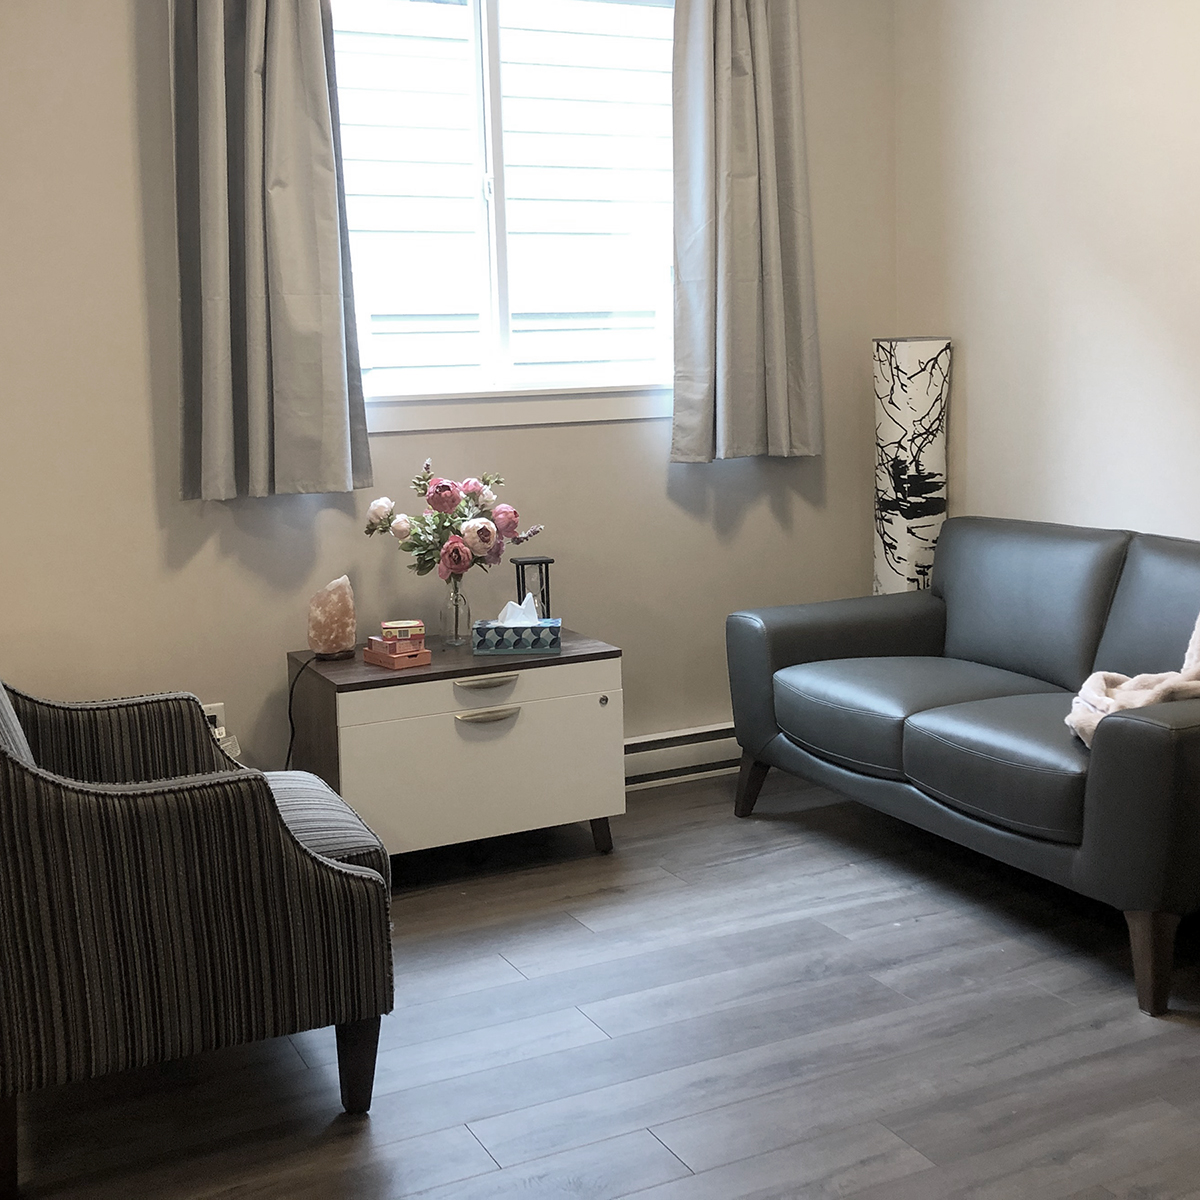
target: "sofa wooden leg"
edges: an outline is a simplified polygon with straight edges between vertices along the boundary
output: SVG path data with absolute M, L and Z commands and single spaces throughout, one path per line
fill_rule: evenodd
M 735 800 L 734 812 L 736 817 L 747 817 L 751 814 L 770 767 L 756 760 L 747 752 L 743 752 L 741 760 Z
M 336 1026 L 336 1037 L 341 1098 L 345 1112 L 353 1114 L 367 1113 L 371 1105 L 380 1027 L 380 1016 Z
M 1152 1016 L 1161 1016 L 1168 1011 L 1175 937 L 1180 919 L 1178 915 L 1164 912 L 1126 911 L 1125 915 L 1129 930 L 1138 1003 L 1141 1010 Z
M 17 1106 L 16 1097 L 0 1097 L 0 1200 L 16 1200 L 18 1195 Z

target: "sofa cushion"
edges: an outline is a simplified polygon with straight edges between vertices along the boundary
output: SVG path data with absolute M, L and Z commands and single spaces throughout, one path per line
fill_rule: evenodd
M 373 869 L 390 885 L 390 859 L 383 844 L 350 807 L 318 777 L 303 771 L 270 771 L 265 774 L 281 816 L 296 839 L 313 852 L 332 859 Z
M 946 521 L 939 536 L 931 588 L 947 602 L 945 654 L 1037 677 L 1076 692 L 1091 670 L 1131 534 L 1125 532 L 976 517 L 956 517 Z
M 1041 680 L 973 662 L 945 657 L 895 657 L 829 660 L 799 664 L 774 673 L 775 716 L 782 732 L 807 750 L 855 770 L 887 778 L 904 779 L 903 750 L 904 722 L 914 713 L 972 700 L 1026 693 L 1057 693 L 1061 690 Z
M 1119 672 L 1130 676 L 1179 670 L 1200 609 L 1200 542 L 1138 534 L 1132 539 L 1094 664 L 1096 670 Z
M 14 709 L 7 691 L 0 683 L 0 746 L 14 759 L 31 768 L 36 766 L 27 738 Z
M 905 725 L 903 761 L 909 780 L 927 793 L 953 807 L 1009 830 L 1052 841 L 1079 844 L 1082 837 L 1083 807 L 1089 752 L 1063 723 L 1073 698 L 1067 693 L 998 697 L 927 710 L 912 716 Z

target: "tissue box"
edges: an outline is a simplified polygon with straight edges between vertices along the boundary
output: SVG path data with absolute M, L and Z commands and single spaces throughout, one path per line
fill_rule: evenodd
M 477 621 L 472 626 L 472 650 L 475 655 L 526 654 L 535 653 L 557 654 L 561 652 L 561 618 L 549 618 L 522 625 L 506 625 L 493 620 Z

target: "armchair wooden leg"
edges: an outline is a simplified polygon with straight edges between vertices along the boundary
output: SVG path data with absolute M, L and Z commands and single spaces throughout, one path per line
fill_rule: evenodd
M 353 1114 L 367 1113 L 371 1105 L 381 1018 L 379 1016 L 336 1026 L 336 1038 L 341 1098 L 345 1112 Z
M 0 1200 L 16 1200 L 18 1195 L 17 1102 L 16 1097 L 0 1097 Z
M 607 817 L 590 820 L 591 830 L 596 850 L 601 854 L 611 853 L 613 849 L 613 843 L 609 821 Z
M 1180 916 L 1162 912 L 1126 911 L 1125 916 L 1129 928 L 1135 980 L 1139 1009 L 1152 1016 L 1161 1016 L 1168 1011 L 1175 938 Z
M 747 752 L 743 752 L 741 760 L 735 800 L 734 812 L 736 817 L 747 817 L 751 814 L 770 767 L 756 760 Z

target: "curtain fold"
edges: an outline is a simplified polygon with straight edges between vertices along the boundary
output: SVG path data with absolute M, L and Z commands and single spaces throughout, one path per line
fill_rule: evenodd
M 174 92 L 183 364 L 183 498 L 224 499 L 285 493 L 344 492 L 372 485 L 372 477 L 357 343 L 343 186 L 331 15 L 328 0 L 174 0 Z
M 675 249 L 675 386 L 672 462 L 707 462 L 721 457 L 817 455 L 822 451 L 821 388 L 800 67 L 799 6 L 795 0 L 676 0 L 673 78 Z

